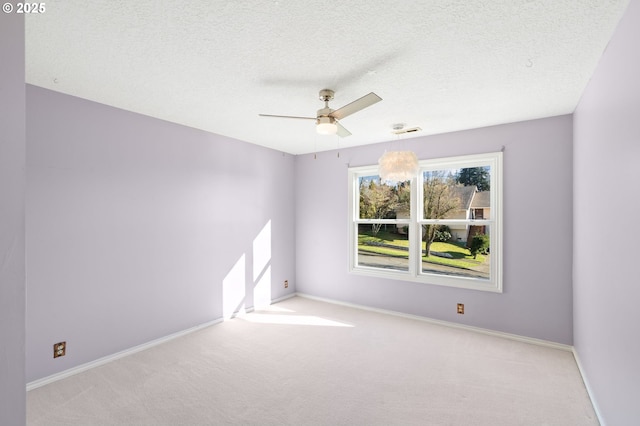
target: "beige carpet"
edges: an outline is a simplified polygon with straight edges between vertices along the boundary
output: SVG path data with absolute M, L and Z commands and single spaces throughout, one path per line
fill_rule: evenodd
M 598 423 L 572 354 L 568 352 L 408 319 L 295 297 L 274 305 L 266 311 L 257 312 L 216 325 L 37 389 L 28 392 L 28 425 L 343 425 L 594 425 Z

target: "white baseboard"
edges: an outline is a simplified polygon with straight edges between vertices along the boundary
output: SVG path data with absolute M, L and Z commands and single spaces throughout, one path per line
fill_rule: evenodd
M 606 426 L 606 425 L 601 415 L 597 402 L 595 398 L 584 370 L 577 352 L 574 347 L 572 351 L 579 371 L 588 394 L 597 417 L 599 422 L 601 426 Z
M 168 335 L 148 342 L 98 359 L 34 381 L 27 383 L 26 390 L 29 391 L 88 370 L 105 364 L 127 356 L 153 347 L 213 325 L 223 322 L 225 318 L 220 318 Z M 271 301 L 271 303 L 276 303 L 296 296 L 295 292 Z M 231 318 L 254 311 L 254 307 L 244 308 L 243 312 L 237 312 L 232 315 Z
M 394 311 L 376 308 L 325 298 L 310 295 L 302 293 L 296 293 L 296 295 L 301 297 L 348 307 L 380 313 L 411 319 L 417 320 L 434 324 L 476 332 L 484 334 L 537 345 L 561 350 L 570 352 L 574 349 L 572 346 L 555 342 L 539 339 L 513 334 L 487 329 L 435 319 Z
M 277 299 L 274 299 L 271 301 L 272 305 L 273 303 L 277 303 L 297 296 L 297 293 L 294 292 L 287 295 L 281 297 Z
M 467 330 L 509 339 L 572 352 L 573 346 L 543 340 L 460 324 L 425 317 L 349 303 L 310 295 L 302 293 L 292 293 L 271 301 L 277 303 L 296 296 L 324 302 L 380 313 L 402 317 L 455 328 Z M 40 387 L 130 355 L 150 348 L 216 324 L 223 322 L 223 317 L 185 330 L 183 330 L 157 339 L 98 359 L 72 368 L 28 383 L 26 387 L 27 391 Z M 254 311 L 253 307 L 244 309 L 246 314 Z M 594 400 L 592 398 L 596 412 L 599 416 Z M 586 378 L 582 375 L 586 386 Z M 574 356 L 578 359 L 574 350 Z M 232 318 L 238 315 L 234 314 Z
M 102 365 L 150 348 L 194 332 L 213 325 L 223 322 L 222 318 L 204 323 L 148 342 L 95 360 L 63 371 L 28 383 L 25 390 L 29 391 L 46 385 Z

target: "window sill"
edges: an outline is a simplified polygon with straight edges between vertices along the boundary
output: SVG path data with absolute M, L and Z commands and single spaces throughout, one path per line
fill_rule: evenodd
M 398 281 L 405 281 L 422 284 L 448 287 L 499 293 L 503 292 L 501 284 L 490 280 L 462 277 L 450 277 L 439 274 L 422 273 L 418 275 L 413 274 L 407 271 L 380 270 L 380 268 L 354 267 L 350 269 L 349 273 L 356 275 L 366 276 L 376 278 L 397 280 Z

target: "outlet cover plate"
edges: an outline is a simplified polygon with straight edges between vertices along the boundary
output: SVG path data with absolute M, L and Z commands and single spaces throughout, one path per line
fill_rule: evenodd
M 53 357 L 56 358 L 67 355 L 66 354 L 66 342 L 60 342 L 53 345 Z

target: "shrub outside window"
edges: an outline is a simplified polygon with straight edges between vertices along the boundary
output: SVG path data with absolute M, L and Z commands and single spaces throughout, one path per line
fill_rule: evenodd
M 498 292 L 502 291 L 501 269 L 502 223 L 502 152 L 427 160 L 421 161 L 418 174 L 408 182 L 383 182 L 378 175 L 376 166 L 349 168 L 350 271 L 354 273 L 440 285 Z

